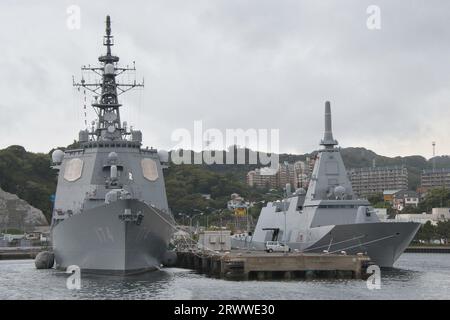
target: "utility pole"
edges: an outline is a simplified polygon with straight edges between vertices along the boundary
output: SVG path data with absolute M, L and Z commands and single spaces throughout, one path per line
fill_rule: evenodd
M 9 210 L 6 210 L 5 223 L 5 234 L 8 233 L 9 216 Z
M 222 211 L 222 209 L 219 213 L 220 221 L 220 251 L 222 251 L 222 214 L 221 216 Z
M 246 217 L 247 229 L 246 236 L 245 240 L 246 238 L 246 243 L 247 251 L 249 251 L 249 244 L 250 238 L 249 240 L 250 234 L 249 236 L 250 231 L 249 220 L 249 206 L 246 206 Z
M 223 210 L 225 209 L 219 209 L 218 211 L 220 224 L 219 229 L 219 237 L 220 247 L 220 251 L 222 251 L 222 215 L 221 215 Z
M 435 159 L 435 151 L 436 143 L 434 140 L 432 143 L 433 152 L 433 156 L 432 161 L 433 170 L 434 172 L 436 168 Z
M 249 208 L 247 205 L 245 209 L 246 211 L 246 225 L 247 229 L 246 227 L 247 235 L 248 235 L 250 231 L 249 218 Z
M 285 252 L 286 254 L 287 248 L 287 223 L 286 212 L 285 203 L 285 199 L 282 200 L 282 201 L 284 217 L 284 236 Z
M 287 244 L 287 222 L 285 200 L 286 200 L 288 195 L 287 188 L 286 186 L 285 191 L 285 196 L 282 200 L 283 209 L 284 217 L 284 230 L 283 235 L 285 248 L 284 246 L 284 254 L 287 254 L 288 249 Z

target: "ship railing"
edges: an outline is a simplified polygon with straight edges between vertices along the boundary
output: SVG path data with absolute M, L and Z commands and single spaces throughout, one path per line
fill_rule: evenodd
M 193 252 L 194 255 L 201 256 L 200 253 L 211 252 L 216 252 L 216 251 L 207 247 L 199 248 L 198 243 L 189 233 L 188 235 L 181 233 L 178 240 L 179 247 L 176 248 L 181 251 L 186 251 Z M 161 220 L 168 224 L 175 231 L 184 231 L 182 227 L 173 219 L 173 221 L 169 221 L 166 217 L 162 216 L 155 207 L 151 205 L 149 206 L 153 212 L 161 218 Z

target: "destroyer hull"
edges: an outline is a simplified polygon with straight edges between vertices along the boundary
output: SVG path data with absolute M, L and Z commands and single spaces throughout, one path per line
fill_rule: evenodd
M 322 252 L 325 250 L 331 253 L 337 253 L 344 251 L 349 254 L 363 253 L 368 255 L 374 263 L 381 267 L 390 268 L 405 250 L 412 240 L 420 227 L 419 223 L 410 222 L 400 223 L 394 223 L 379 222 L 377 223 L 368 223 L 341 225 L 334 226 L 332 230 L 311 246 L 303 251 L 310 252 Z
M 381 267 L 388 268 L 393 267 L 395 262 L 406 249 L 414 237 L 420 227 L 419 223 L 410 222 L 398 223 L 379 222 L 375 223 L 364 223 L 328 226 L 313 228 L 316 235 L 322 234 L 317 239 L 309 242 L 287 242 L 290 248 L 309 253 L 339 253 L 344 250 L 347 254 L 354 254 L 363 253 L 368 255 L 374 263 Z M 258 250 L 265 250 L 265 242 L 252 241 L 248 245 L 248 247 Z M 232 246 L 238 248 L 244 248 L 247 246 L 246 242 L 235 239 L 232 242 Z
M 74 215 L 55 225 L 52 230 L 52 237 L 56 268 L 65 269 L 71 265 L 75 265 L 85 272 L 113 274 L 129 274 L 158 269 L 167 250 L 172 231 L 170 215 L 137 200 L 121 200 L 107 204 L 83 212 L 82 214 Z

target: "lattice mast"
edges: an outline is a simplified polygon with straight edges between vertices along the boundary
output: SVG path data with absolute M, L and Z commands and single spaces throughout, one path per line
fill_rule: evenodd
M 128 67 L 124 68 L 118 66 L 119 56 L 112 55 L 111 48 L 114 44 L 114 39 L 111 33 L 111 23 L 109 14 L 106 18 L 106 33 L 103 40 L 103 45 L 106 46 L 106 54 L 97 58 L 101 64 L 101 67 L 82 66 L 81 71 L 90 71 L 101 77 L 101 81 L 90 83 L 85 81 L 84 76 L 79 83 L 73 81 L 73 86 L 80 88 L 84 88 L 95 94 L 94 95 L 95 102 L 91 104 L 98 116 L 98 120 L 95 127 L 93 122 L 92 131 L 84 131 L 84 135 L 86 139 L 83 138 L 83 132 L 80 132 L 80 141 L 89 139 L 89 135 L 92 140 L 125 140 L 127 135 L 132 134 L 127 129 L 126 123 L 122 124 L 120 117 L 120 109 L 121 105 L 118 100 L 118 96 L 134 88 L 144 86 L 144 82 L 138 84 L 135 79 L 133 83 L 118 83 L 115 78 L 124 72 L 136 70 L 134 61 L 132 69 Z

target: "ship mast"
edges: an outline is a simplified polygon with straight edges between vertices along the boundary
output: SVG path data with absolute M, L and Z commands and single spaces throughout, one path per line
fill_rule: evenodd
M 118 96 L 136 87 L 143 87 L 144 83 L 138 83 L 135 81 L 131 83 L 118 83 L 115 78 L 124 72 L 136 70 L 134 62 L 132 68 L 127 67 L 123 68 L 118 66 L 119 57 L 112 54 L 111 48 L 114 44 L 114 39 L 111 33 L 111 22 L 109 14 L 106 18 L 106 30 L 103 41 L 103 45 L 106 46 L 106 54 L 98 58 L 101 65 L 100 67 L 82 66 L 81 71 L 90 71 L 101 77 L 101 81 L 97 82 L 87 83 L 83 76 L 80 83 L 73 82 L 73 86 L 80 88 L 84 88 L 94 93 L 95 102 L 91 104 L 98 116 L 97 126 L 89 132 L 85 131 L 84 135 L 80 131 L 80 142 L 85 142 L 83 136 L 91 136 L 91 140 L 104 141 L 126 140 L 126 136 L 132 133 L 127 131 L 126 126 L 121 124 L 120 114 L 120 110 L 121 105 L 118 100 Z
M 322 139 L 320 144 L 324 146 L 326 150 L 329 149 L 334 149 L 334 146 L 338 144 L 338 142 L 333 138 L 332 129 L 331 107 L 329 101 L 326 101 L 325 106 L 325 125 L 324 138 Z

